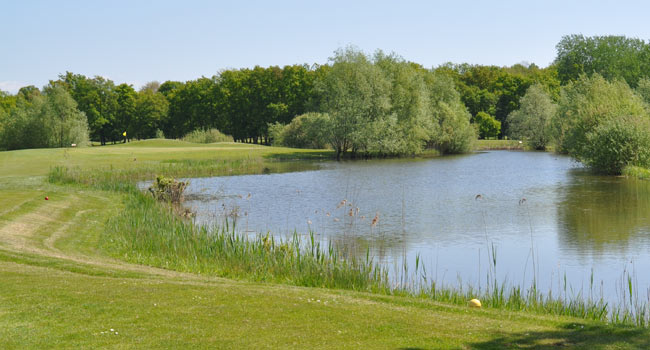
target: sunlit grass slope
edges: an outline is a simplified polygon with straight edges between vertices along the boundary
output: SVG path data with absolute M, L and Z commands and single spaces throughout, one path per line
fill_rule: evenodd
M 290 158 L 298 152 L 307 156 L 318 157 L 328 157 L 330 153 L 316 150 L 301 150 L 246 144 L 229 143 L 197 144 L 174 140 L 154 139 L 100 147 L 22 150 L 7 152 L 0 152 L 0 177 L 25 176 L 35 176 L 47 174 L 52 166 L 80 167 L 85 169 L 110 167 L 114 169 L 131 169 L 155 165 L 164 162 L 168 163 L 175 160 L 192 161 L 258 159 L 281 157 Z
M 0 152 L 0 349 L 175 349 L 184 348 L 223 349 L 263 348 L 274 349 L 554 349 L 561 348 L 594 349 L 645 349 L 650 347 L 650 334 L 644 329 L 610 326 L 572 318 L 490 309 L 476 309 L 434 302 L 420 298 L 378 295 L 357 292 L 230 280 L 139 265 L 112 258 L 104 252 L 106 223 L 124 213 L 127 194 L 120 192 L 99 190 L 91 186 L 49 184 L 44 176 L 55 166 L 76 167 L 85 171 L 129 171 L 139 175 L 138 168 L 155 169 L 172 161 L 190 166 L 226 160 L 256 159 L 265 167 L 276 158 L 316 157 L 327 156 L 319 152 L 306 153 L 291 149 L 235 144 L 198 145 L 166 140 L 152 140 L 112 146 L 72 149 L 53 149 Z

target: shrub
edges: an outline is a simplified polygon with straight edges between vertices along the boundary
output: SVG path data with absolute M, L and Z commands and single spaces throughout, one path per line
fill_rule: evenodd
M 227 142 L 233 142 L 232 136 L 226 135 L 222 133 L 216 128 L 213 128 L 208 130 L 195 130 L 183 136 L 182 140 L 185 141 L 195 143 L 204 143 Z
M 587 134 L 588 143 L 582 158 L 583 162 L 597 171 L 609 174 L 620 174 L 627 165 L 645 167 L 650 167 L 650 120 L 646 117 L 627 116 L 610 120 L 597 126 L 593 131 Z
M 478 112 L 474 119 L 474 123 L 478 126 L 479 136 L 484 139 L 497 137 L 499 135 L 501 128 L 501 122 L 497 120 L 492 116 L 484 112 Z
M 625 82 L 621 81 L 608 82 L 597 73 L 590 77 L 583 76 L 577 81 L 569 84 L 562 91 L 557 112 L 552 121 L 551 129 L 559 152 L 566 153 L 581 161 L 586 147 L 589 143 L 587 139 L 587 134 L 596 128 L 602 123 L 624 116 L 640 116 L 646 114 L 645 106 L 641 98 L 631 90 Z
M 558 110 L 552 121 L 552 128 L 558 151 L 566 153 L 597 171 L 609 174 L 620 174 L 625 165 L 635 165 L 647 162 L 647 151 L 643 148 L 650 146 L 648 142 L 649 128 L 647 112 L 643 100 L 625 82 L 619 81 L 609 82 L 595 73 L 591 78 L 585 76 L 564 88 L 561 95 Z
M 330 121 L 328 114 L 316 113 L 307 113 L 294 118 L 289 124 L 285 125 L 277 123 L 269 125 L 269 131 L 274 145 L 280 145 L 289 147 L 321 149 L 327 147 L 329 139 Z
M 155 181 L 149 189 L 148 189 L 151 194 L 152 192 L 153 197 L 159 200 L 164 201 L 175 203 L 180 203 L 183 199 L 183 193 L 187 186 L 189 182 L 176 181 L 174 178 L 161 176 L 157 176 Z

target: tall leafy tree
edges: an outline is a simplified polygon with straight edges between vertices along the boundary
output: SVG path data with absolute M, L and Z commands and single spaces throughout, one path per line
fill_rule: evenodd
M 408 62 L 394 54 L 387 55 L 379 51 L 374 54 L 374 62 L 382 71 L 385 77 L 390 83 L 390 108 L 387 118 L 380 123 L 383 133 L 374 147 L 379 154 L 412 154 L 419 153 L 423 149 L 430 137 L 433 124 L 431 105 L 425 77 L 429 73 L 419 65 Z
M 463 103 L 460 95 L 456 89 L 454 80 L 446 74 L 435 71 L 430 74 L 426 75 L 426 78 L 430 101 L 433 125 L 430 138 L 428 142 L 428 146 L 438 149 L 441 153 L 462 153 L 470 151 L 473 143 L 477 136 L 477 131 L 470 123 L 471 115 Z
M 115 94 L 117 103 L 115 113 L 115 130 L 119 135 L 123 132 L 127 132 L 127 138 L 132 136 L 135 132 L 134 127 L 136 108 L 137 93 L 131 85 L 125 84 L 124 83 L 119 85 L 115 89 Z
M 4 91 L 0 90 L 0 108 L 3 112 L 8 113 L 16 106 L 16 99 L 17 97 L 8 93 Z
M 17 96 L 21 97 L 26 101 L 31 101 L 36 97 L 41 95 L 41 91 L 36 87 L 32 85 L 28 85 L 30 86 L 25 86 L 20 88 L 18 92 Z
M 536 149 L 545 149 L 550 141 L 550 122 L 556 110 L 556 106 L 542 84 L 535 84 L 530 87 L 520 101 L 520 108 L 510 113 L 508 117 L 508 122 L 510 126 L 510 137 L 517 139 L 523 139 L 527 141 Z
M 560 80 L 564 84 L 578 79 L 583 74 L 590 75 L 597 73 L 606 79 L 624 79 L 630 86 L 635 87 L 641 77 L 650 70 L 650 46 L 643 40 L 621 36 L 600 36 L 586 37 L 582 35 L 569 35 L 563 37 L 561 41 L 556 45 L 557 55 L 555 62 Z
M 174 138 L 182 137 L 183 135 L 182 131 L 177 130 L 177 126 L 183 119 L 182 106 L 179 92 L 184 88 L 185 83 L 176 81 L 166 81 L 160 85 L 158 92 L 164 96 L 168 103 L 168 111 L 166 116 L 161 120 L 160 127 L 164 133 L 165 137 Z
M 390 83 L 384 76 L 381 70 L 371 62 L 365 54 L 353 48 L 338 49 L 331 60 L 333 66 L 324 79 L 318 82 L 317 88 L 321 96 L 321 111 L 329 114 L 331 121 L 331 129 L 330 144 L 335 151 L 338 159 L 346 152 L 350 150 L 354 153 L 367 150 L 370 143 L 376 135 L 377 128 L 390 111 Z
M 136 138 L 141 139 L 152 138 L 156 136 L 156 131 L 162 129 L 163 123 L 168 113 L 169 104 L 165 96 L 160 93 L 155 92 L 151 89 L 144 89 L 138 93 L 136 101 L 134 119 L 132 120 L 131 129 Z
M 66 147 L 73 143 L 81 146 L 88 142 L 88 130 L 86 116 L 76 108 L 76 103 L 61 85 L 51 85 L 46 87 L 42 93 L 19 94 L 16 101 L 16 106 L 11 112 L 0 131 L 0 148 L 10 149 L 58 147 Z
M 89 140 L 87 119 L 84 113 L 77 109 L 77 104 L 64 87 L 59 85 L 45 87 L 46 102 L 42 109 L 40 118 L 45 124 L 49 125 L 50 130 L 48 140 L 48 147 L 67 147 L 73 144 L 80 146 L 85 145 Z
M 59 76 L 59 81 L 51 83 L 64 85 L 78 105 L 78 109 L 85 113 L 87 117 L 90 130 L 91 139 L 99 140 L 103 145 L 108 141 L 115 141 L 121 137 L 121 132 L 117 129 L 115 115 L 118 103 L 115 92 L 115 87 L 112 81 L 99 76 L 92 78 L 88 78 L 83 75 L 66 72 L 67 73 Z
M 623 81 L 618 81 L 609 82 L 599 75 L 595 74 L 591 77 L 584 75 L 576 81 L 569 84 L 563 91 L 558 106 L 558 110 L 552 121 L 552 129 L 559 151 L 567 153 L 579 160 L 585 160 L 585 155 L 590 144 L 590 133 L 600 125 L 625 116 L 646 116 L 645 105 L 641 98 Z

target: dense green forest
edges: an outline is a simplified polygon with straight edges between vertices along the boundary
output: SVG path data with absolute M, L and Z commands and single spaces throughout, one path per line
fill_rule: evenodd
M 92 77 L 66 72 L 41 89 L 31 86 L 22 87 L 16 95 L 0 92 L 0 149 L 11 149 L 84 145 L 90 140 L 102 143 L 158 137 L 176 138 L 193 137 L 197 140 L 223 140 L 304 147 L 330 147 L 339 155 L 411 155 L 432 147 L 443 153 L 468 152 L 474 139 L 511 137 L 527 140 L 534 148 L 543 149 L 550 145 L 599 170 L 616 173 L 626 164 L 648 166 L 648 129 L 650 94 L 650 43 L 643 40 L 617 36 L 587 37 L 570 34 L 558 42 L 556 60 L 546 68 L 526 63 L 505 67 L 447 63 L 430 69 L 380 51 L 370 55 L 350 47 L 337 50 L 327 64 L 278 66 L 224 70 L 212 76 L 184 82 L 171 81 L 148 83 L 137 92 L 130 84 L 118 84 L 99 76 Z M 200 136 L 201 131 L 207 132 L 211 137 Z M 611 149 L 607 156 L 601 148 Z

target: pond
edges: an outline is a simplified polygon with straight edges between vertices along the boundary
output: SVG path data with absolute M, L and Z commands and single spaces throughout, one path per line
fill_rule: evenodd
M 412 271 L 417 256 L 424 267 L 429 281 L 455 286 L 459 283 L 476 287 L 485 286 L 491 263 L 492 246 L 496 252 L 496 274 L 498 282 L 529 287 L 534 278 L 540 291 L 599 297 L 618 304 L 627 289 L 627 277 L 631 276 L 637 290 L 645 301 L 650 280 L 650 204 L 650 181 L 593 175 L 569 158 L 549 153 L 494 151 L 427 159 L 354 161 L 317 163 L 317 170 L 272 174 L 190 179 L 185 205 L 195 212 L 197 225 L 212 225 L 235 219 L 238 230 L 251 234 L 266 233 L 285 238 L 294 234 L 307 235 L 311 230 L 321 242 L 331 242 L 365 258 L 366 253 L 389 268 L 396 281 L 405 261 Z M 307 163 L 305 169 L 314 169 L 314 163 Z

